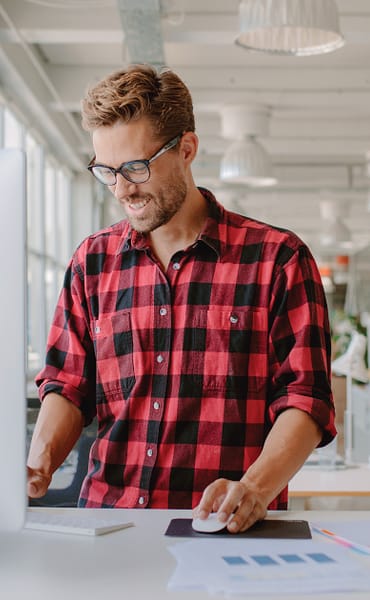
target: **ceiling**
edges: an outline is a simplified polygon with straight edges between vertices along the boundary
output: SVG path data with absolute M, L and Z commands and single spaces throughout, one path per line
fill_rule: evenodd
M 281 57 L 249 52 L 233 43 L 238 30 L 238 0 L 69 0 L 0 0 L 0 89 L 7 98 L 19 107 L 31 125 L 37 122 L 44 139 L 71 168 L 83 169 L 91 154 L 90 138 L 80 128 L 79 103 L 88 85 L 110 72 L 128 64 L 156 57 L 178 73 L 188 85 L 193 96 L 200 147 L 194 170 L 196 183 L 211 187 L 224 204 L 249 215 L 294 230 L 313 246 L 317 243 L 317 233 L 321 225 L 320 204 L 324 197 L 335 203 L 352 235 L 352 252 L 370 242 L 370 177 L 367 173 L 366 153 L 370 148 L 370 0 L 336 0 L 346 45 L 333 53 L 314 57 Z M 223 106 L 260 104 L 269 110 L 269 131 L 259 139 L 271 156 L 279 183 L 276 187 L 256 190 L 246 187 L 221 185 L 218 175 L 221 156 L 230 142 L 222 136 L 221 117 Z M 131 17 L 135 3 L 140 8 L 157 7 L 157 11 L 148 23 L 137 27 Z

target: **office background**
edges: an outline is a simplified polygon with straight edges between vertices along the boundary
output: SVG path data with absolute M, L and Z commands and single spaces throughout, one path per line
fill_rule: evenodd
M 210 187 L 226 207 L 295 231 L 310 245 L 320 265 L 331 310 L 347 308 L 351 313 L 370 312 L 370 83 L 369 71 L 370 41 L 370 4 L 368 0 L 337 0 L 339 23 L 346 43 L 342 48 L 328 54 L 308 57 L 280 56 L 249 52 L 233 43 L 239 29 L 238 16 L 239 0 L 141 0 L 141 17 L 136 13 L 138 3 L 128 0 L 0 0 L 0 147 L 20 147 L 26 150 L 28 178 L 28 394 L 35 395 L 33 377 L 42 364 L 47 333 L 67 262 L 77 244 L 89 233 L 120 219 L 122 214 L 114 199 L 85 171 L 92 154 L 90 138 L 80 127 L 79 102 L 87 87 L 104 75 L 129 63 L 146 60 L 173 68 L 188 84 L 193 96 L 200 147 L 193 171 L 198 184 Z M 264 147 L 271 160 L 276 185 L 255 187 L 249 183 L 227 183 L 220 178 L 221 163 L 231 143 L 251 135 Z M 139 28 L 137 19 L 143 17 L 147 27 Z

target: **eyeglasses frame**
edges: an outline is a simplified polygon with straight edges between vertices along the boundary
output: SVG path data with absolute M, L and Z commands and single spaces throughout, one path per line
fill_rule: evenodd
M 104 185 L 113 186 L 117 184 L 117 174 L 121 174 L 128 182 L 137 184 L 146 183 L 150 178 L 151 174 L 149 166 L 152 162 L 169 150 L 175 147 L 182 137 L 184 133 L 181 133 L 167 142 L 149 159 L 138 159 L 122 163 L 117 169 L 101 163 L 94 163 L 95 156 L 90 162 L 87 168 L 98 181 Z M 144 163 L 148 171 L 148 175 L 146 179 L 140 182 L 130 179 L 128 175 L 123 173 L 122 169 L 135 163 Z M 103 167 L 110 170 L 115 177 L 115 181 L 111 184 L 106 184 L 99 179 L 93 172 L 93 167 Z

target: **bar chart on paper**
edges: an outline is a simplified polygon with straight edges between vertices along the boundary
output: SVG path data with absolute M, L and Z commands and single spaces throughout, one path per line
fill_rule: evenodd
M 301 565 L 313 561 L 314 563 L 321 564 L 326 563 L 326 564 L 335 562 L 335 559 L 333 558 L 325 552 L 310 552 L 312 553 L 300 554 L 284 553 L 273 556 L 266 554 L 254 554 L 250 555 L 246 558 L 236 555 L 226 556 L 222 556 L 222 558 L 229 566 L 246 565 L 257 565 L 263 567 L 293 565 Z
M 282 583 L 284 587 L 284 594 L 300 594 L 303 585 L 306 593 L 346 591 L 370 591 L 370 579 L 368 570 L 356 561 L 346 549 L 336 545 L 308 540 L 290 541 L 282 540 L 262 540 L 205 540 L 201 539 L 177 544 L 169 548 L 177 560 L 177 567 L 169 583 L 170 589 L 204 589 L 210 593 L 241 594 L 260 594 L 275 595 L 280 593 Z

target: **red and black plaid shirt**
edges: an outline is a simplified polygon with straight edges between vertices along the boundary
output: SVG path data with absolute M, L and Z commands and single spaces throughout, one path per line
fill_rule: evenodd
M 319 272 L 307 247 L 293 234 L 224 210 L 207 190 L 201 190 L 209 203 L 209 217 L 196 243 L 173 256 L 165 274 L 153 258 L 144 236 L 132 230 L 125 220 L 87 238 L 76 251 L 69 266 L 50 332 L 45 366 L 36 379 L 42 398 L 51 391 L 61 394 L 81 409 L 88 424 L 97 414 L 98 436 L 92 447 L 88 473 L 81 490 L 80 507 L 106 507 L 191 508 L 198 503 L 205 487 L 219 476 L 238 481 L 259 455 L 269 430 L 280 412 L 290 407 L 296 407 L 310 414 L 324 430 L 324 441 L 329 441 L 335 433 L 334 414 L 330 385 L 330 338 L 325 300 Z M 287 489 L 270 505 L 271 510 L 286 508 Z

